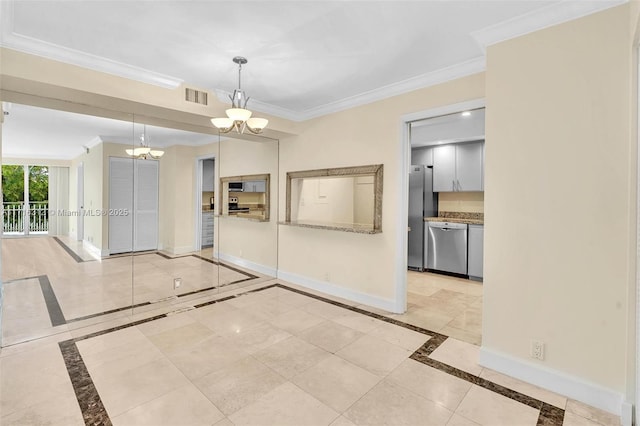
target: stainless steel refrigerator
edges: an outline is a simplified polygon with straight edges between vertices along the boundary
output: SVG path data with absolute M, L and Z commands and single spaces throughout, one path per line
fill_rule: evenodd
M 424 243 L 425 239 L 425 217 L 436 217 L 438 213 L 437 194 L 433 192 L 433 170 L 432 166 L 417 165 L 412 165 L 410 169 L 409 178 L 409 213 L 408 224 L 409 228 L 408 237 L 408 265 L 409 269 L 423 271 L 426 267 L 425 260 L 427 257 L 427 247 Z

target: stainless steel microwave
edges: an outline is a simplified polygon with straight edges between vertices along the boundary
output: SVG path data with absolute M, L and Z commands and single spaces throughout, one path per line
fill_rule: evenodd
M 229 182 L 229 192 L 243 192 L 244 188 L 244 182 Z

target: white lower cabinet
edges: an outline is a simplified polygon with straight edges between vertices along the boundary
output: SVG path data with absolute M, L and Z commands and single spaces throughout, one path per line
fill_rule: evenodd
M 202 230 L 201 247 L 208 247 L 213 246 L 214 238 L 214 215 L 213 211 L 202 212 Z
M 468 274 L 470 278 L 481 279 L 483 278 L 483 241 L 484 229 L 483 225 L 475 225 L 471 224 L 468 228 Z

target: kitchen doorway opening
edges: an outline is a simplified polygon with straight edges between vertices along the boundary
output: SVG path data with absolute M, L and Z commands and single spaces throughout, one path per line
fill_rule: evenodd
M 214 155 L 204 155 L 196 158 L 196 169 L 195 213 L 195 223 L 196 225 L 194 242 L 196 251 L 211 251 L 210 256 L 213 257 L 214 239 L 215 230 L 214 229 L 214 216 L 216 200 L 216 163 Z
M 483 179 L 484 153 L 484 99 L 466 102 L 406 115 L 402 119 L 402 175 L 401 229 L 407 229 L 398 251 L 405 253 L 398 265 L 398 276 L 396 294 L 401 320 L 480 346 L 482 335 L 482 253 L 484 185 Z M 429 222 L 434 224 L 431 236 Z M 450 252 L 446 257 L 441 256 L 444 251 Z M 448 225 L 436 227 L 442 222 Z M 469 251 L 475 252 L 471 257 Z

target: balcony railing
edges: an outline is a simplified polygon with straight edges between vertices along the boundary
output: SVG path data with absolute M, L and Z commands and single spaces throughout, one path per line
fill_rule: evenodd
M 3 229 L 5 233 L 24 233 L 25 229 L 25 217 L 29 217 L 28 226 L 28 232 L 48 232 L 49 216 L 48 201 L 43 202 L 30 202 L 27 210 L 24 202 L 7 202 L 3 203 Z

